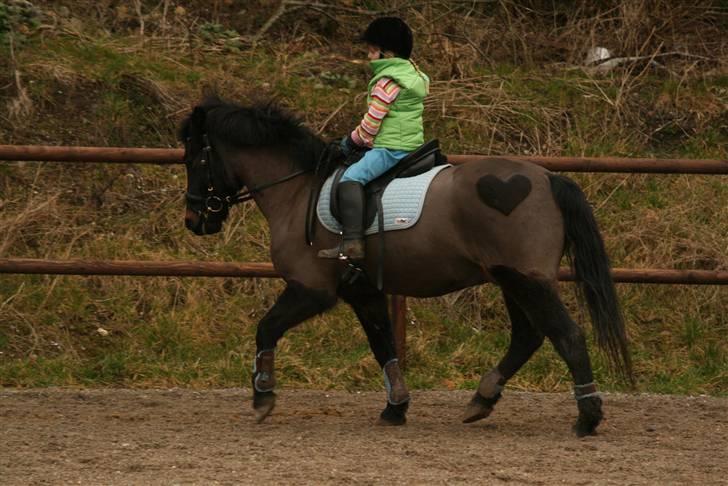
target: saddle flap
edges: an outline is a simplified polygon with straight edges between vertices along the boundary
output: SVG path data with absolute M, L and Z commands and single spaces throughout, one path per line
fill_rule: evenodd
M 339 166 L 335 171 L 333 175 L 333 181 L 331 186 L 330 195 L 330 210 L 333 216 L 339 221 L 339 210 L 338 195 L 337 195 L 339 183 L 344 173 L 348 167 L 346 166 Z

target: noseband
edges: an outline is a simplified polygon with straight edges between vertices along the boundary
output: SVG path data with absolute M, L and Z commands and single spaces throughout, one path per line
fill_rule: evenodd
M 202 136 L 204 144 L 203 151 L 203 156 L 199 163 L 207 168 L 207 194 L 203 196 L 193 194 L 188 191 L 185 196 L 188 203 L 202 203 L 202 208 L 197 212 L 200 217 L 206 220 L 210 214 L 216 214 L 228 209 L 232 206 L 252 199 L 254 194 L 276 185 L 290 180 L 310 171 L 306 169 L 295 172 L 280 179 L 251 188 L 236 194 L 221 194 L 215 189 L 213 175 L 213 150 L 208 136 L 205 132 Z

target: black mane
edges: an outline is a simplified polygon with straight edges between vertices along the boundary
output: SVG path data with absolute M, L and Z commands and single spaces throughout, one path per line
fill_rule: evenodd
M 209 96 L 180 124 L 179 138 L 182 142 L 190 138 L 193 146 L 201 147 L 201 137 L 203 131 L 214 137 L 238 147 L 249 146 L 274 146 L 285 150 L 299 169 L 314 170 L 325 145 L 324 141 L 316 135 L 295 116 L 271 102 L 249 106 L 245 106 L 226 101 L 216 96 Z

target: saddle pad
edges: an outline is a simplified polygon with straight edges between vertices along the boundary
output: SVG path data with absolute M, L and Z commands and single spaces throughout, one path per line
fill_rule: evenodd
M 410 228 L 419 220 L 429 185 L 437 174 L 442 170 L 451 166 L 448 164 L 435 167 L 429 171 L 413 177 L 395 179 L 385 189 L 382 198 L 384 217 L 384 231 L 398 230 Z M 321 191 L 317 207 L 317 214 L 320 222 L 327 230 L 336 234 L 340 234 L 342 229 L 341 225 L 332 215 L 330 210 L 331 188 L 333 175 L 325 181 Z M 378 215 L 370 227 L 365 230 L 366 235 L 378 233 Z

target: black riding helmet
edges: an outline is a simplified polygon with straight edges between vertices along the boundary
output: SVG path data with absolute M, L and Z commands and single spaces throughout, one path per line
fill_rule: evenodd
M 408 25 L 401 19 L 397 17 L 381 17 L 371 22 L 363 34 L 361 35 L 360 40 L 367 43 L 378 47 L 384 51 L 390 51 L 396 54 L 399 58 L 409 59 L 413 48 L 413 37 L 412 32 Z

